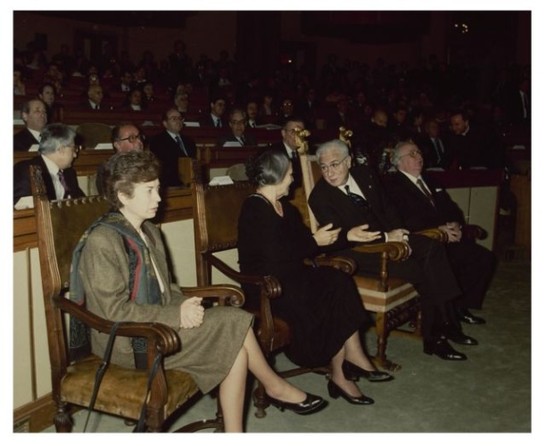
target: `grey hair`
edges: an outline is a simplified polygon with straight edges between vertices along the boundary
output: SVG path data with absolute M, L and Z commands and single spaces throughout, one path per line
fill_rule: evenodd
M 279 184 L 284 178 L 291 164 L 291 162 L 286 154 L 272 150 L 267 150 L 249 159 L 246 164 L 246 172 L 247 176 L 251 182 L 259 186 L 274 185 Z
M 333 140 L 329 141 L 322 144 L 316 149 L 316 155 L 318 160 L 326 151 L 333 150 L 337 151 L 343 158 L 349 156 L 349 149 L 347 145 L 342 141 L 338 139 Z
M 58 123 L 54 123 L 46 126 L 41 133 L 41 140 L 39 146 L 39 152 L 43 154 L 48 153 L 53 153 L 61 147 L 64 146 L 70 146 L 74 144 L 76 133 L 74 129 L 63 124 Z
M 400 161 L 401 157 L 400 153 L 402 148 L 409 145 L 417 147 L 415 143 L 412 141 L 399 141 L 395 146 L 391 154 L 391 162 L 394 166 L 398 166 L 398 165 Z

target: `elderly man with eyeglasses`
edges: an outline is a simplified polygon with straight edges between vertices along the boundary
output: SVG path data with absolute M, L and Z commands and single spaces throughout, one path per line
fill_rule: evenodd
M 27 207 L 25 200 L 19 202 L 22 197 L 31 197 L 30 174 L 30 165 L 41 166 L 44 183 L 49 200 L 58 200 L 68 198 L 77 198 L 85 196 L 78 184 L 76 171 L 71 167 L 78 154 L 79 150 L 75 145 L 76 131 L 63 124 L 50 124 L 42 130 L 38 153 L 39 155 L 28 160 L 21 161 L 14 165 L 14 204 L 17 209 Z
M 411 231 L 418 231 L 435 226 L 447 233 L 449 240 L 446 246 L 447 254 L 456 277 L 463 292 L 460 298 L 455 300 L 455 310 L 460 321 L 470 324 L 483 324 L 486 320 L 470 313 L 469 309 L 481 309 L 485 295 L 495 269 L 496 259 L 492 252 L 464 235 L 465 218 L 463 212 L 444 189 L 436 187 L 431 179 L 423 174 L 423 156 L 417 145 L 410 141 L 398 143 L 394 150 L 392 162 L 398 170 L 387 183 L 388 190 L 403 220 L 405 226 Z
M 452 302 L 462 294 L 449 263 L 445 248 L 442 243 L 420 235 L 410 233 L 404 226 L 395 208 L 387 196 L 382 185 L 371 169 L 364 165 L 352 167 L 352 162 L 347 145 L 338 139 L 320 145 L 316 152 L 323 176 L 315 186 L 309 197 L 309 204 L 320 225 L 333 224 L 333 228 L 342 228 L 337 241 L 328 247 L 328 251 L 353 258 L 358 264 L 357 274 L 367 275 L 379 273 L 379 260 L 377 255 L 357 252 L 352 249 L 356 244 L 395 241 L 407 243 L 411 251 L 410 258 L 401 262 L 390 262 L 389 275 L 406 280 L 414 285 L 421 297 L 423 344 L 425 354 L 433 354 L 445 360 L 466 360 L 466 355 L 453 349 L 448 340 L 465 345 L 476 345 L 477 341 L 463 333 L 460 324 L 455 315 Z
M 116 126 L 112 130 L 111 139 L 114 151 L 117 152 L 144 151 L 144 145 L 145 137 L 136 126 L 130 123 L 126 123 Z M 96 176 L 96 186 L 98 194 L 102 195 L 105 189 L 105 179 L 106 161 L 98 166 Z

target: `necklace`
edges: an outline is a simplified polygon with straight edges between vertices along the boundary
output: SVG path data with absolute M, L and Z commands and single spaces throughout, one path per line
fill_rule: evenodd
M 257 196 L 265 201 L 271 205 L 272 205 L 275 211 L 279 216 L 283 217 L 284 215 L 282 204 L 281 202 L 277 200 L 274 202 L 270 201 L 266 196 L 259 192 L 256 192 L 256 193 L 252 195 Z

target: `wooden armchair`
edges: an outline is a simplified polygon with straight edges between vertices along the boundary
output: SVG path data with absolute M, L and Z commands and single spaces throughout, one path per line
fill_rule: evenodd
M 255 329 L 258 340 L 267 359 L 271 361 L 275 352 L 279 351 L 290 343 L 291 336 L 290 329 L 287 323 L 273 314 L 270 301 L 281 296 L 281 285 L 274 276 L 252 276 L 242 274 L 217 256 L 223 252 L 236 249 L 237 245 L 238 219 L 243 202 L 255 189 L 249 182 L 241 181 L 231 185 L 219 186 L 204 185 L 197 177 L 193 184 L 194 222 L 195 243 L 198 284 L 202 286 L 211 284 L 212 267 L 238 283 L 257 285 L 260 289 L 260 300 L 259 309 L 251 310 L 256 316 Z M 253 396 L 257 418 L 265 417 L 265 409 L 268 405 L 263 385 L 259 381 Z M 355 270 L 355 263 L 347 259 L 321 257 L 315 261 L 322 265 L 330 265 L 351 273 Z M 278 373 L 284 377 L 295 376 L 312 371 L 327 372 L 326 368 L 312 369 L 300 367 Z
M 380 255 L 380 273 L 377 277 L 356 275 L 353 276 L 361 297 L 364 306 L 367 310 L 375 313 L 375 327 L 377 338 L 377 348 L 375 360 L 379 366 L 391 371 L 398 370 L 401 366 L 387 359 L 386 352 L 388 335 L 394 331 L 407 336 L 421 338 L 420 309 L 418 294 L 413 285 L 401 279 L 389 276 L 388 269 L 389 262 L 396 261 L 401 261 L 407 258 L 409 254 L 408 248 L 404 243 L 396 242 L 383 243 L 357 246 L 355 250 L 361 252 Z M 300 136 L 301 143 L 299 151 L 302 169 L 302 180 L 305 200 L 298 200 L 294 203 L 299 209 L 313 232 L 317 230 L 318 224 L 307 202 L 309 196 L 316 182 L 321 176 L 321 172 L 315 156 L 308 154 L 305 138 L 309 132 L 304 131 Z M 436 229 L 423 231 L 423 235 L 446 240 L 444 233 Z M 340 138 L 347 143 L 347 136 L 345 128 L 340 128 Z M 400 328 L 410 322 L 407 328 Z
M 73 405 L 85 408 L 89 406 L 97 370 L 103 359 L 90 353 L 76 360 L 70 359 L 68 351 L 68 316 L 73 316 L 91 328 L 108 333 L 114 322 L 99 317 L 65 297 L 69 287 L 70 268 L 73 249 L 81 236 L 91 223 L 108 210 L 110 204 L 101 196 L 48 202 L 40 168 L 31 169 L 31 184 L 34 198 L 39 246 L 39 253 L 46 318 L 49 353 L 51 366 L 52 396 L 58 410 L 53 419 L 57 432 L 70 432 L 73 424 L 68 411 L 68 406 Z M 110 363 L 101 383 L 94 410 L 138 421 L 141 408 L 146 396 L 149 371 L 157 351 L 167 356 L 180 350 L 182 346 L 175 330 L 163 324 L 122 322 L 117 331 L 118 336 L 143 337 L 147 339 L 147 369 L 126 369 Z M 198 393 L 198 387 L 187 373 L 175 370 L 164 370 L 162 363 L 152 382 L 146 412 L 146 426 L 149 431 L 161 431 L 166 429 L 189 399 Z M 207 297 L 213 295 L 239 306 L 244 302 L 244 296 L 240 288 L 229 286 L 193 288 L 186 290 L 193 295 Z M 179 432 L 190 432 L 207 428 L 223 429 L 223 421 L 220 411 L 214 419 L 195 422 L 181 428 Z

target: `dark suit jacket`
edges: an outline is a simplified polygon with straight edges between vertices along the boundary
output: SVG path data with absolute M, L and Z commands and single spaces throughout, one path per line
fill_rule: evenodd
M 293 198 L 295 189 L 302 186 L 303 182 L 302 174 L 301 161 L 298 157 L 291 159 L 293 170 L 293 176 L 294 180 L 290 187 L 290 193 L 288 197 L 289 199 Z M 278 153 L 281 153 L 288 157 L 285 146 L 282 141 L 279 143 L 277 143 L 271 146 L 269 149 Z
M 464 169 L 477 166 L 490 167 L 494 167 L 498 164 L 497 159 L 500 155 L 498 150 L 494 145 L 494 141 L 491 133 L 486 131 L 471 123 L 470 128 L 466 135 L 449 135 L 448 143 L 453 150 L 453 157 L 458 166 Z
M 162 166 L 160 181 L 162 185 L 166 187 L 173 186 L 180 186 L 181 184 L 179 177 L 178 166 L 178 159 L 186 156 L 167 131 L 165 130 L 150 140 L 150 149 L 157 157 L 160 161 Z M 194 141 L 186 136 L 180 135 L 185 148 L 190 158 L 196 158 L 196 146 Z
M 210 113 L 208 113 L 202 117 L 199 122 L 201 127 L 216 127 Z M 221 118 L 222 123 L 222 127 L 220 128 L 228 128 L 229 130 L 229 127 L 223 118 Z
M 35 139 L 31 132 L 26 128 L 25 128 L 14 135 L 14 151 L 28 151 L 30 147 L 34 144 L 39 144 L 39 141 Z
M 353 227 L 364 224 L 370 224 L 369 231 L 377 231 L 386 232 L 403 227 L 402 222 L 394 206 L 390 201 L 378 179 L 370 168 L 362 165 L 351 168 L 351 174 L 365 196 L 369 204 L 369 210 L 361 209 L 356 209 L 350 198 L 343 192 L 336 187 L 331 186 L 322 177 L 316 184 L 309 197 L 309 203 L 314 215 L 321 226 L 332 222 L 334 228 L 342 228 L 337 241 L 327 249 L 335 251 L 352 247 L 357 244 L 347 241 L 347 232 Z M 385 241 L 382 233 L 382 239 L 377 241 Z
M 234 135 L 230 134 L 231 135 L 226 135 L 218 139 L 217 144 L 220 148 L 221 147 L 227 142 L 235 142 L 239 143 L 239 142 Z M 245 141 L 244 146 L 256 146 L 257 144 L 255 137 L 252 134 L 246 133 L 243 135 L 244 141 Z
M 378 272 L 379 258 L 377 254 L 363 254 L 350 249 L 357 244 L 347 241 L 347 232 L 353 227 L 364 224 L 369 224 L 369 231 L 387 232 L 404 226 L 395 207 L 391 202 L 379 181 L 367 166 L 356 166 L 351 169 L 351 174 L 368 200 L 369 209 L 357 207 L 346 194 L 336 187 L 331 186 L 322 178 L 317 183 L 309 198 L 309 205 L 321 226 L 332 222 L 334 227 L 341 228 L 338 240 L 323 251 L 333 251 L 352 258 L 357 262 L 359 270 L 357 274 L 364 272 Z M 444 304 L 449 300 L 459 296 L 461 292 L 449 264 L 443 244 L 427 237 L 416 234 L 411 234 L 408 242 L 412 251 L 410 258 L 401 262 L 389 262 L 389 274 L 411 282 L 416 288 L 422 299 L 421 304 L 423 312 L 423 338 L 428 339 L 437 335 L 436 329 L 441 321 L 440 314 L 434 307 Z M 385 236 L 381 233 L 381 239 L 370 243 L 383 242 Z
M 49 200 L 56 200 L 54 185 L 46 165 L 40 155 L 28 160 L 24 160 L 14 165 L 14 204 L 22 197 L 31 195 L 30 176 L 30 165 L 35 165 L 40 166 L 42 170 L 43 178 Z M 84 192 L 80 188 L 78 184 L 76 171 L 73 168 L 63 169 L 65 180 L 70 190 L 71 198 L 77 198 L 85 196 Z
M 438 161 L 438 155 L 431 139 L 427 134 L 415 141 L 422 152 L 426 167 L 440 167 L 446 169 L 450 167 L 453 160 L 453 154 L 447 138 L 439 137 L 445 152 L 440 154 L 440 158 Z
M 453 202 L 445 190 L 436 188 L 431 180 L 423 174 L 423 179 L 431 191 L 434 201 L 434 206 L 410 179 L 402 173 L 396 171 L 385 184 L 402 217 L 404 226 L 411 231 L 417 231 L 432 227 L 436 227 L 455 220 L 464 226 L 464 216 L 457 204 Z M 463 292 L 463 296 L 457 301 L 457 305 L 466 308 L 481 308 L 487 288 L 494 271 L 496 261 L 493 253 L 482 246 L 475 243 L 472 239 L 463 237 L 460 242 L 445 244 L 446 252 L 455 274 Z
M 432 194 L 435 205 L 433 206 L 428 199 L 412 181 L 407 176 L 400 172 L 396 172 L 388 177 L 385 183 L 390 197 L 395 204 L 403 220 L 404 227 L 413 232 L 432 227 L 437 227 L 451 221 L 458 221 L 462 226 L 465 222 L 463 213 L 455 202 L 451 198 L 445 190 L 435 187 L 433 181 L 422 175 L 423 179 L 430 190 Z

